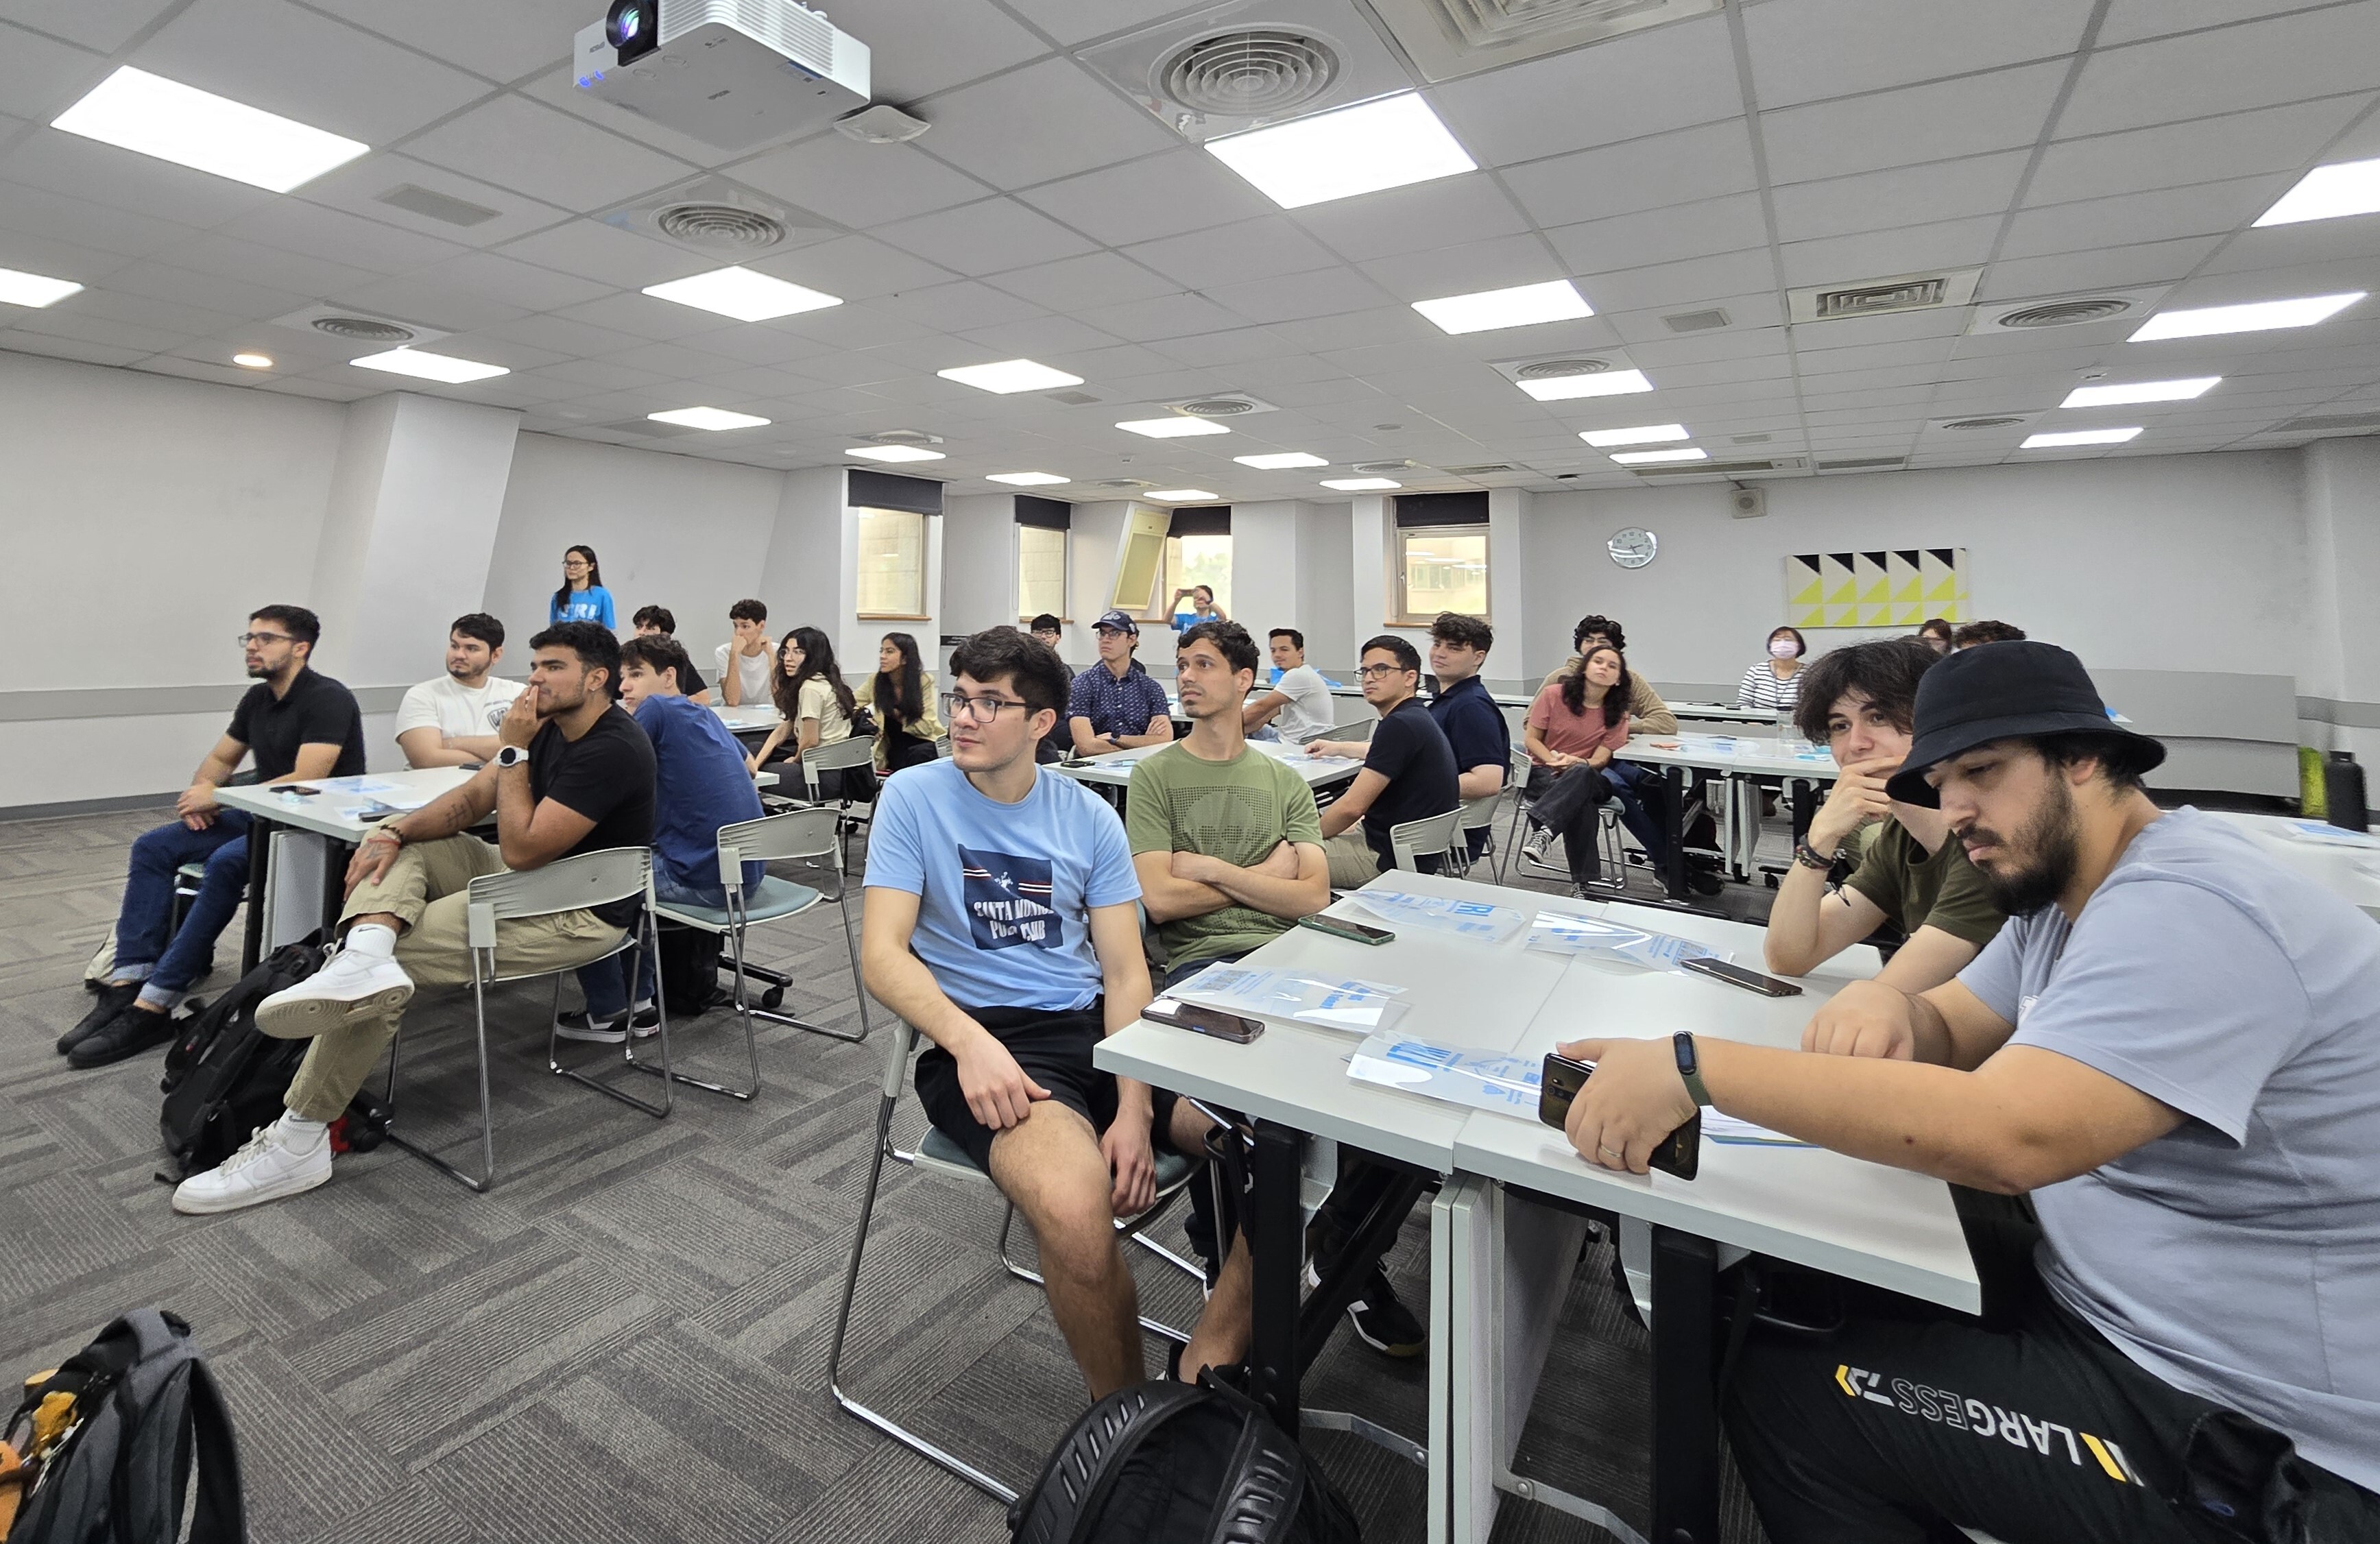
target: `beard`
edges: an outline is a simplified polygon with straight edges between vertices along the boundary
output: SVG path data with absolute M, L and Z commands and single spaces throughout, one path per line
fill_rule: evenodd
M 2018 917 L 2035 912 L 2058 901 L 2070 884 L 2079 867 L 2079 843 L 2071 791 L 2061 778 L 2051 778 L 2049 796 L 2012 843 L 1984 828 L 1971 827 L 1961 837 L 1977 837 L 2011 857 L 1990 866 L 1974 865 L 1996 906 L 2006 916 Z

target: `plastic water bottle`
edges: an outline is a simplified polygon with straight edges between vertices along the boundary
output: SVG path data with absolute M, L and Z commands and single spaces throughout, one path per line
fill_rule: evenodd
M 2327 819 L 2332 825 L 2361 833 L 2369 830 L 2363 771 L 2350 751 L 2333 751 L 2323 766 Z

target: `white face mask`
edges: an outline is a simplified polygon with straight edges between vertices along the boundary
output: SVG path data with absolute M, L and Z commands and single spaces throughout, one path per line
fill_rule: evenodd
M 1779 638 L 1769 643 L 1768 650 L 1772 656 L 1779 659 L 1790 659 L 1797 657 L 1800 651 L 1800 645 L 1789 638 Z

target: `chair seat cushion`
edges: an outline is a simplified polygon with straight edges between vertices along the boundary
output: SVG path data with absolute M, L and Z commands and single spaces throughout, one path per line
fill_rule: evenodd
M 971 1175 L 982 1175 L 982 1172 L 961 1146 L 938 1129 L 930 1126 L 917 1150 L 919 1159 L 947 1168 L 963 1171 Z M 1160 1147 L 1153 1153 L 1157 1189 L 1161 1194 L 1175 1189 L 1189 1179 L 1196 1167 L 1193 1160 Z
M 745 916 L 749 923 L 790 916 L 807 908 L 821 899 L 821 893 L 815 888 L 774 876 L 766 876 L 746 894 Z M 728 909 L 681 902 L 659 904 L 655 911 L 663 918 L 724 933 L 731 926 Z

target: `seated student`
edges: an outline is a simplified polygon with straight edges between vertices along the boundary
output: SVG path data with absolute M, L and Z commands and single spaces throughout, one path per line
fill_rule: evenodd
M 1630 672 L 1630 699 L 1626 705 L 1634 733 L 1669 736 L 1679 732 L 1677 717 L 1642 675 Z M 1573 654 L 1559 668 L 1545 675 L 1540 687 L 1557 685 L 1562 676 L 1577 669 L 1586 650 L 1594 644 L 1607 644 L 1626 655 L 1624 629 L 1618 621 L 1596 614 L 1582 618 L 1573 631 Z
M 1954 651 L 1965 650 L 1981 644 L 2004 641 L 2024 641 L 2028 637 L 2023 630 L 2005 622 L 1986 619 L 1961 626 L 1952 636 L 1952 648 Z
M 1365 699 L 1380 716 L 1369 742 L 1311 741 L 1309 754 L 1362 759 L 1364 766 L 1345 791 L 1322 812 L 1321 822 L 1332 888 L 1354 889 L 1397 867 L 1389 833 L 1397 824 L 1444 813 L 1459 805 L 1459 773 L 1448 738 L 1416 696 L 1422 662 L 1411 643 L 1385 633 L 1367 641 L 1361 650 L 1358 675 Z M 1442 861 L 1439 855 L 1416 855 L 1423 871 L 1438 872 Z
M 286 1112 L 216 1168 L 185 1179 L 173 1195 L 173 1210 L 188 1214 L 228 1211 L 313 1189 L 333 1174 L 327 1124 L 341 1116 L 390 1043 L 418 982 L 464 985 L 473 979 L 467 936 L 467 886 L 477 876 L 538 869 L 566 857 L 607 848 L 646 846 L 652 839 L 655 761 L 651 742 L 611 699 L 621 648 L 610 629 L 592 622 L 565 622 L 534 636 L 529 684 L 499 725 L 500 754 L 462 787 L 372 830 L 348 864 L 340 949 L 317 974 L 261 1002 L 258 1027 L 277 1038 L 312 1039 L 285 1096 Z M 499 923 L 496 955 L 503 972 L 569 968 L 615 948 L 643 909 L 636 899 Z M 494 845 L 462 833 L 492 814 L 498 825 Z
M 1767 642 L 1767 657 L 1747 667 L 1740 683 L 1735 704 L 1740 709 L 1770 711 L 1790 716 L 1794 710 L 1802 688 L 1801 675 L 1806 667 L 1806 642 L 1799 629 L 1783 625 L 1771 632 Z
M 1124 611 L 1111 609 L 1094 623 L 1099 659 L 1074 678 L 1066 708 L 1068 736 L 1077 756 L 1094 756 L 1139 746 L 1170 744 L 1173 735 L 1165 690 L 1133 655 L 1137 646 L 1138 626 Z
M 220 807 L 214 795 L 253 751 L 258 782 L 278 784 L 362 774 L 366 762 L 360 713 L 352 693 L 336 680 L 314 673 L 307 663 L 321 631 L 315 613 L 297 606 L 267 605 L 251 614 L 241 641 L 247 675 L 257 683 L 241 698 L 225 732 L 176 804 L 176 819 L 135 839 L 115 931 L 112 971 L 91 1010 L 58 1039 L 55 1049 L 79 1069 L 121 1061 L 172 1038 L 172 1013 L 211 962 L 214 943 L 247 893 L 249 815 Z M 177 930 L 169 932 L 176 872 L 185 864 L 203 861 L 206 874 Z
M 731 605 L 729 612 L 733 637 L 730 642 L 720 645 L 714 653 L 722 702 L 727 706 L 765 705 L 771 700 L 777 655 L 767 631 L 768 608 L 758 599 L 743 599 Z
M 1100 1038 L 1132 1024 L 1152 995 L 1135 909 L 1139 890 L 1120 819 L 1091 789 L 1035 765 L 1033 742 L 1055 732 L 1070 687 L 1055 653 L 1005 626 L 972 635 L 952 653 L 953 688 L 944 700 L 953 754 L 887 780 L 875 817 L 864 884 L 863 968 L 867 988 L 932 1042 L 916 1064 L 917 1091 L 929 1121 L 979 1163 L 1033 1227 L 1052 1312 L 1095 1400 L 1146 1376 L 1134 1287 L 1111 1220 L 1145 1210 L 1154 1199 L 1153 1139 L 1195 1155 L 1210 1123 L 1184 1100 L 1095 1070 L 1091 1052 Z M 1225 1275 L 1245 1282 L 1244 1258 Z
M 1992 1192 L 2031 1195 L 2039 1227 L 1971 1220 L 1985 1318 L 1852 1288 L 1840 1325 L 1820 1339 L 1752 1331 L 1724 1406 L 1731 1445 L 1768 1537 L 1779 1544 L 1912 1544 L 1973 1530 L 2010 1541 L 2372 1540 L 2380 1530 L 2380 1317 L 2372 1292 L 2380 1244 L 2380 931 L 2350 904 L 2281 867 L 2225 821 L 2189 808 L 2161 813 L 2140 784 L 2165 748 L 2111 723 L 2079 659 L 2045 643 L 2010 643 L 1953 654 L 1918 686 L 1913 742 L 1888 796 L 1938 810 L 2011 920 L 1957 979 L 1913 995 L 1876 981 L 1847 986 L 1818 1013 L 1799 1052 L 1701 1037 L 1580 1042 L 1562 1049 L 1597 1065 L 1569 1118 L 1569 1139 L 1591 1162 L 1644 1173 L 1650 1148 L 1706 1101 L 1724 1112 L 1839 1151 Z
M 443 675 L 407 688 L 395 717 L 395 736 L 410 768 L 472 765 L 484 762 L 497 751 L 494 728 L 525 687 L 523 683 L 492 675 L 493 667 L 502 657 L 504 630 L 501 621 L 485 614 L 468 614 L 451 624 Z
M 1054 614 L 1043 613 L 1033 617 L 1026 628 L 1031 637 L 1046 645 L 1055 653 L 1062 650 L 1063 621 Z
M 683 648 L 669 638 L 638 636 L 621 644 L 619 703 L 651 742 L 654 759 L 653 881 L 656 900 L 723 908 L 727 898 L 719 875 L 717 833 L 722 826 L 760 818 L 763 811 L 739 743 L 715 714 L 677 691 L 678 672 L 692 669 Z M 582 1010 L 559 1014 L 555 1028 L 564 1039 L 621 1044 L 631 1029 L 641 1039 L 658 1030 L 651 957 L 641 950 L 596 961 L 577 972 L 585 1001 Z M 741 865 L 747 891 L 765 876 L 765 865 L 756 860 Z M 628 976 L 637 971 L 632 1016 Z
M 774 767 L 783 778 L 801 783 L 799 762 L 802 753 L 848 739 L 857 699 L 841 676 L 831 642 L 820 629 L 801 626 L 788 630 L 778 649 L 779 672 L 771 681 L 771 694 L 782 720 L 747 761 L 753 772 Z M 828 798 L 843 797 L 844 773 L 838 769 L 820 775 L 820 795 Z
M 854 693 L 856 703 L 871 711 L 877 723 L 873 765 L 881 775 L 937 759 L 937 742 L 947 731 L 936 713 L 938 693 L 932 673 L 923 669 L 919 648 L 913 635 L 893 631 L 880 640 L 877 672 Z
M 1299 629 L 1283 627 L 1270 630 L 1268 639 L 1269 655 L 1276 673 L 1270 684 L 1244 705 L 1242 714 L 1243 730 L 1252 737 L 1278 739 L 1298 745 L 1331 728 L 1335 723 L 1335 705 L 1328 681 L 1305 661 L 1305 637 Z
M 1633 769 L 1613 760 L 1614 753 L 1627 745 L 1632 724 L 1624 705 L 1629 698 L 1629 673 L 1618 649 L 1590 644 L 1579 669 L 1539 691 L 1527 712 L 1524 740 L 1533 764 L 1526 790 L 1534 830 L 1522 850 L 1534 862 L 1540 862 L 1554 834 L 1562 836 L 1575 894 L 1601 878 L 1597 826 L 1598 807 L 1617 798 L 1623 821 L 1658 869 L 1667 853 L 1668 833 L 1644 806 L 1646 790 L 1667 790 L 1658 780 L 1640 780 L 1628 775 Z
M 1794 722 L 1805 738 L 1826 744 L 1841 772 L 1779 886 L 1763 942 L 1767 969 L 1780 975 L 1803 976 L 1889 920 L 1907 939 L 1876 979 L 1907 992 L 1925 991 L 1951 979 L 1999 931 L 2003 918 L 1938 810 L 1896 802 L 1884 790 L 1907 756 L 1919 683 L 1940 657 L 1917 638 L 1902 638 L 1860 642 L 1832 650 L 1808 670 Z M 1876 826 L 1856 867 L 1840 891 L 1828 889 L 1828 873 L 1854 833 Z
M 1500 792 L 1511 768 L 1510 725 L 1479 676 L 1493 644 L 1493 627 L 1483 618 L 1446 611 L 1436 617 L 1431 626 L 1430 669 L 1438 683 L 1438 692 L 1429 701 L 1427 709 L 1445 735 L 1456 758 L 1459 798 L 1464 803 Z M 1488 850 L 1491 833 L 1486 827 L 1469 833 L 1469 855 L 1475 860 Z
M 1941 617 L 1933 617 L 1921 624 L 1915 637 L 1939 655 L 1952 651 L 1955 631 L 1952 624 Z
M 656 604 L 639 608 L 632 619 L 636 636 L 641 638 L 658 637 L 674 641 L 674 616 L 668 609 Z M 681 695 L 700 705 L 710 706 L 713 700 L 710 690 L 690 660 L 677 677 Z

